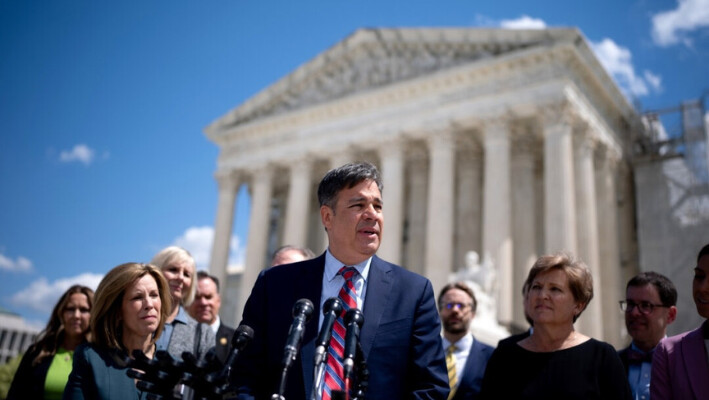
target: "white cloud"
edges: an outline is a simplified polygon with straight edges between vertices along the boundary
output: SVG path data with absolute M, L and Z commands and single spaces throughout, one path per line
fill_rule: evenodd
M 679 0 L 677 8 L 673 10 L 660 12 L 656 14 L 652 17 L 652 36 L 655 43 L 661 46 L 670 46 L 681 42 L 688 46 L 691 46 L 691 40 L 687 35 L 690 31 L 705 27 L 709 27 L 709 0 Z
M 79 284 L 87 286 L 95 290 L 104 275 L 88 273 L 85 273 L 74 277 L 62 278 L 50 283 L 44 276 L 33 282 L 26 288 L 12 295 L 10 302 L 17 306 L 27 307 L 37 311 L 50 313 L 60 296 L 71 286 L 75 284 Z
M 214 235 L 214 228 L 207 226 L 201 227 L 191 227 L 186 229 L 182 236 L 178 237 L 173 243 L 173 245 L 179 246 L 189 251 L 194 258 L 198 269 L 208 270 L 211 256 L 211 252 Z M 228 262 L 228 269 L 238 268 L 243 266 L 244 260 L 245 249 L 239 246 L 239 238 L 234 235 L 230 240 L 230 256 Z
M 77 144 L 70 150 L 65 150 L 61 151 L 59 158 L 61 162 L 72 162 L 77 161 L 89 166 L 95 157 L 95 150 L 92 149 L 84 144 Z
M 645 70 L 643 75 L 644 75 L 645 80 L 650 86 L 654 91 L 659 92 L 662 90 L 662 80 L 660 76 L 655 74 L 648 70 Z
M 3 270 L 13 272 L 28 272 L 32 271 L 33 267 L 32 262 L 28 259 L 19 255 L 16 260 L 12 260 L 12 259 L 0 253 L 0 270 Z
M 651 89 L 657 92 L 661 89 L 661 77 L 648 70 L 644 71 L 644 76 L 638 76 L 632 63 L 632 53 L 626 48 L 618 45 L 611 39 L 606 38 L 599 42 L 591 42 L 591 47 L 601 63 L 604 67 L 613 77 L 624 92 L 632 97 L 644 96 L 649 94 Z
M 509 20 L 502 20 L 499 25 L 503 28 L 512 29 L 543 29 L 547 27 L 547 24 L 543 20 L 525 15 L 523 15 L 517 19 Z

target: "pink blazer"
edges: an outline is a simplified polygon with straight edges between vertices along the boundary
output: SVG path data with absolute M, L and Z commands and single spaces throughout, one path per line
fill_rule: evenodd
M 664 339 L 659 343 L 654 352 L 651 371 L 650 398 L 656 400 L 674 399 L 678 400 L 709 399 L 709 365 L 702 332 L 702 326 L 697 329 Z

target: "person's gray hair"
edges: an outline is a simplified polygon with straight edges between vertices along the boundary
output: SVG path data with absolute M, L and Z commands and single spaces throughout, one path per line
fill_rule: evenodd
M 334 210 L 337 202 L 337 196 L 342 190 L 351 188 L 366 180 L 370 180 L 376 183 L 381 194 L 383 190 L 383 185 L 377 167 L 370 163 L 366 162 L 355 162 L 346 164 L 340 167 L 328 171 L 321 181 L 317 193 L 320 207 L 324 205 Z

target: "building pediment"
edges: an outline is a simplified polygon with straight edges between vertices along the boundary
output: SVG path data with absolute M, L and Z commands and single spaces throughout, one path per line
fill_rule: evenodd
M 358 30 L 343 40 L 248 100 L 213 123 L 211 128 L 223 130 L 261 118 L 280 114 L 327 102 L 354 94 L 412 79 L 438 71 L 538 46 L 551 46 L 555 44 L 576 40 L 582 36 L 576 29 L 567 28 L 538 30 L 520 30 L 465 28 L 367 28 Z

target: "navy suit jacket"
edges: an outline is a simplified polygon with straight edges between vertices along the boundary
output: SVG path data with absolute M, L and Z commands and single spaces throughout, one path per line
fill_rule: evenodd
M 492 346 L 482 343 L 477 340 L 474 340 L 464 367 L 462 374 L 458 374 L 459 378 L 459 384 L 455 394 L 452 400 L 469 400 L 476 399 L 480 391 L 486 365 L 494 350 Z
M 360 342 L 369 370 L 369 386 L 366 396 L 368 400 L 427 399 L 446 400 L 448 393 L 447 370 L 440 335 L 440 324 L 431 283 L 425 278 L 375 257 L 371 261 L 363 310 L 364 320 L 360 336 Z M 312 301 L 315 309 L 305 329 L 301 350 L 289 371 L 284 396 L 287 400 L 309 400 L 312 392 L 315 340 L 318 334 L 318 323 L 325 254 L 314 259 L 270 268 L 260 274 L 245 305 L 242 323 L 254 328 L 254 338 L 239 357 L 234 375 L 239 399 L 268 399 L 277 392 L 281 374 L 285 341 L 293 320 L 292 309 L 295 302 L 303 297 Z
M 630 373 L 629 372 L 629 368 L 630 364 L 628 357 L 628 353 L 631 347 L 632 346 L 627 346 L 629 347 L 623 348 L 624 349 L 618 351 L 618 354 L 622 362 L 625 369 L 626 374 Z

